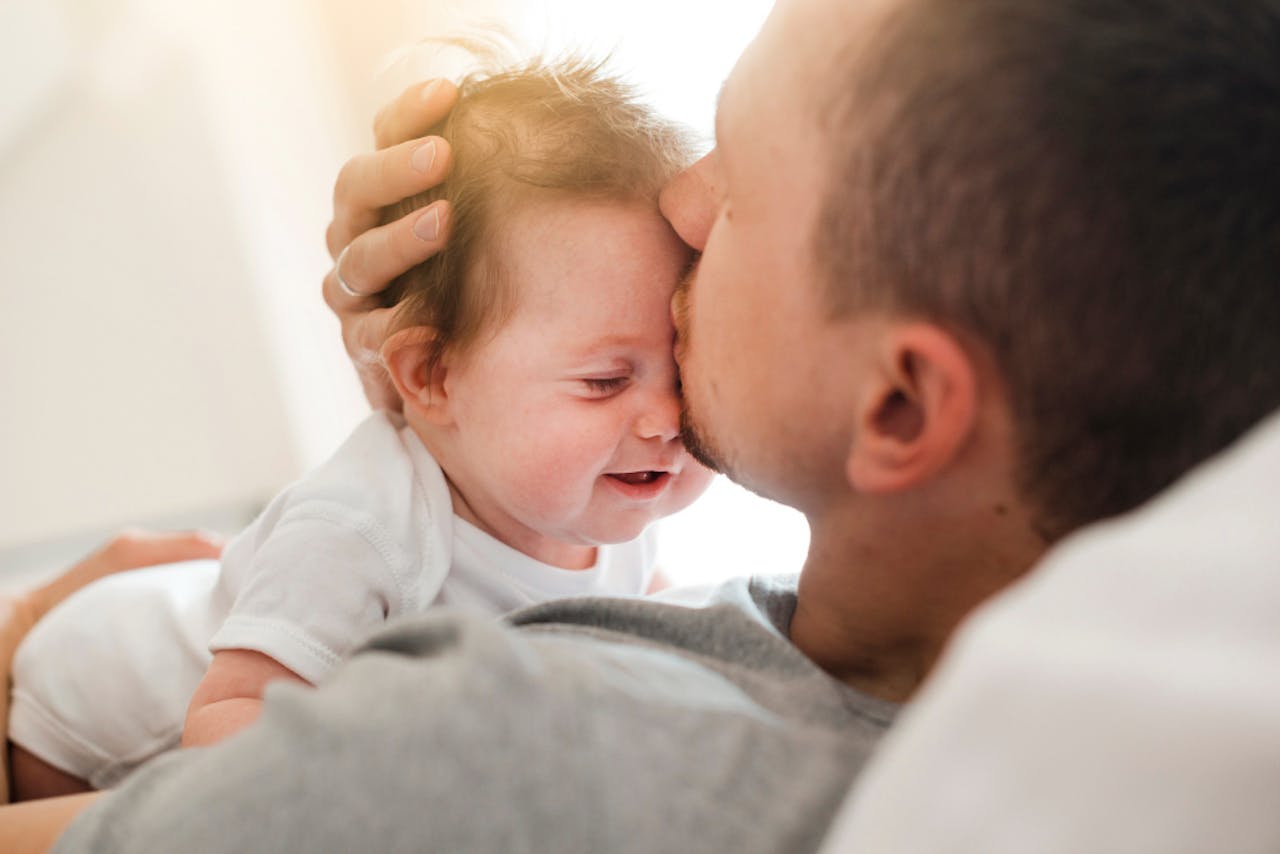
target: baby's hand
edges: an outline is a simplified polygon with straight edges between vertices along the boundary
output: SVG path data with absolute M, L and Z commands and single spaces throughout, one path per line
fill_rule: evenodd
M 326 234 L 327 248 L 336 263 L 323 282 L 324 299 L 341 321 L 344 343 L 360 377 L 367 398 L 374 408 L 400 409 L 400 400 L 381 365 L 379 352 L 388 331 L 393 313 L 371 298 L 406 271 L 436 254 L 447 240 L 450 210 L 442 200 L 386 225 L 379 225 L 382 208 L 437 186 L 447 174 L 451 155 L 448 143 L 438 137 L 420 136 L 450 113 L 458 94 L 455 85 L 438 80 L 413 86 L 379 112 L 374 122 L 376 151 L 355 156 L 343 166 L 335 184 L 333 217 Z

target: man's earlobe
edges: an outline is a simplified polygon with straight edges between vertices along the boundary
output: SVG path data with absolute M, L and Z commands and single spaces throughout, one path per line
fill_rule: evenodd
M 429 421 L 440 422 L 445 418 L 444 366 L 429 367 L 429 352 L 436 333 L 431 327 L 414 326 L 399 330 L 387 338 L 381 349 L 382 360 L 397 391 L 403 400 L 406 411 L 410 411 Z
M 858 402 L 853 440 L 846 463 L 846 475 L 854 490 L 864 493 L 889 493 L 906 491 L 934 477 L 955 459 L 973 433 L 977 415 L 977 380 L 973 361 L 951 334 L 929 324 L 912 324 L 888 330 L 872 382 Z

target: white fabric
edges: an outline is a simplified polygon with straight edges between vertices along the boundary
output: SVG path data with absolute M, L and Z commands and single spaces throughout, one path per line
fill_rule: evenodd
M 87 588 L 50 612 L 25 639 L 14 657 L 10 739 L 53 765 L 101 787 L 113 784 L 124 772 L 178 742 L 188 701 L 209 663 L 210 607 L 218 573 L 217 560 L 165 565 L 121 574 Z
M 651 580 L 655 550 L 652 529 L 632 542 L 599 548 L 595 567 L 568 571 L 536 562 L 455 516 L 444 475 L 414 433 L 397 418 L 379 412 L 362 423 L 330 460 L 273 500 L 258 518 L 227 547 L 220 570 L 213 561 L 120 574 L 88 587 L 49 614 L 24 641 L 15 657 L 10 739 L 51 763 L 100 787 L 111 785 L 143 760 L 178 743 L 188 702 L 216 650 L 236 648 L 261 652 L 316 683 L 383 622 L 439 604 L 495 616 L 549 598 L 591 594 L 642 595 Z
M 916 854 L 1032 852 L 1273 854 L 1280 850 L 1280 416 L 1273 416 L 1245 440 L 1136 513 L 1091 529 L 1063 544 L 1025 581 L 980 611 L 963 629 L 921 695 L 900 718 L 850 796 L 824 850 L 828 853 L 899 851 Z

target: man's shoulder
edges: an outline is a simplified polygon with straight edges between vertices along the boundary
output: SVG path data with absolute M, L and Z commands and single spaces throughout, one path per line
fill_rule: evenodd
M 521 609 L 508 615 L 507 621 L 517 626 L 551 623 L 576 623 L 606 627 L 625 626 L 635 620 L 643 622 L 646 615 L 678 614 L 671 607 L 682 608 L 687 612 L 715 609 L 737 611 L 746 619 L 782 637 L 786 636 L 795 607 L 798 576 L 781 574 L 731 578 L 720 582 L 668 588 L 658 593 L 642 597 L 583 597 L 555 600 Z M 712 632 L 715 622 L 703 623 Z
M 718 584 L 668 590 L 651 597 L 576 597 L 545 602 L 508 614 L 505 621 L 530 634 L 592 637 L 622 645 L 655 647 L 720 662 L 751 666 L 775 663 L 817 673 L 816 669 L 789 641 L 788 632 L 796 601 L 796 580 L 794 576 L 765 576 L 731 579 Z
M 804 850 L 827 822 L 888 722 L 891 711 L 861 699 L 804 659 L 774 627 L 729 602 L 696 609 L 640 600 L 579 600 L 561 614 L 610 613 L 627 619 L 553 620 L 549 614 L 513 625 L 441 611 L 390 626 L 351 660 L 321 692 L 358 720 L 371 745 L 394 743 L 408 754 L 432 759 L 397 769 L 408 792 L 438 789 L 442 777 L 466 791 L 486 790 L 486 797 L 436 794 L 453 814 L 475 810 L 437 843 L 464 847 L 495 842 L 496 837 L 474 836 L 485 822 L 510 823 L 507 833 L 562 850 L 630 850 L 683 850 L 690 839 L 715 840 L 708 850 Z M 696 622 L 739 624 L 710 631 L 695 627 Z M 381 712 L 368 716 L 370 697 L 379 697 Z M 519 804 L 499 811 L 495 799 Z
M 391 624 L 316 689 L 285 685 L 269 691 L 260 723 L 221 745 L 149 767 L 112 796 L 102 810 L 78 825 L 74 838 L 89 851 L 112 828 L 128 828 L 130 850 L 148 850 L 144 839 L 201 850 L 344 848 L 459 850 L 653 851 L 716 850 L 783 852 L 812 850 L 885 724 L 868 716 L 845 688 L 799 660 L 784 659 L 789 643 L 769 624 L 730 604 L 701 609 L 635 601 L 625 621 L 544 618 L 512 625 L 441 609 Z M 725 635 L 772 648 L 771 654 L 732 655 L 689 620 L 742 621 Z M 583 599 L 580 614 L 622 604 Z
M 697 726 L 703 717 L 729 714 L 770 721 L 787 731 L 833 731 L 846 740 L 854 730 L 870 744 L 891 721 L 894 706 L 858 693 L 821 670 L 789 641 L 786 629 L 795 606 L 794 579 L 738 579 L 710 592 L 698 607 L 635 597 L 577 597 L 544 603 L 515 612 L 500 622 L 440 610 L 396 623 L 374 636 L 356 657 L 381 656 L 385 665 L 432 673 L 428 681 L 448 683 L 451 690 L 494 691 L 508 705 L 519 695 L 543 708 L 587 702 L 596 714 L 602 710 L 621 728 L 645 706 L 662 707 L 661 716 L 685 717 L 682 725 Z M 386 675 L 397 688 L 416 682 Z M 484 702 L 486 698 L 469 696 L 465 702 Z

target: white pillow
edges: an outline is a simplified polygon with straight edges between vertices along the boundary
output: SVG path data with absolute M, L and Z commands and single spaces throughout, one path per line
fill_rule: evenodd
M 957 635 L 939 668 L 898 722 L 849 797 L 823 851 L 1020 854 L 1132 852 L 1268 852 L 1280 852 L 1280 416 L 1274 415 L 1239 444 L 1188 476 L 1150 504 L 1127 517 L 1093 527 L 1058 547 L 1029 577 L 977 612 Z

